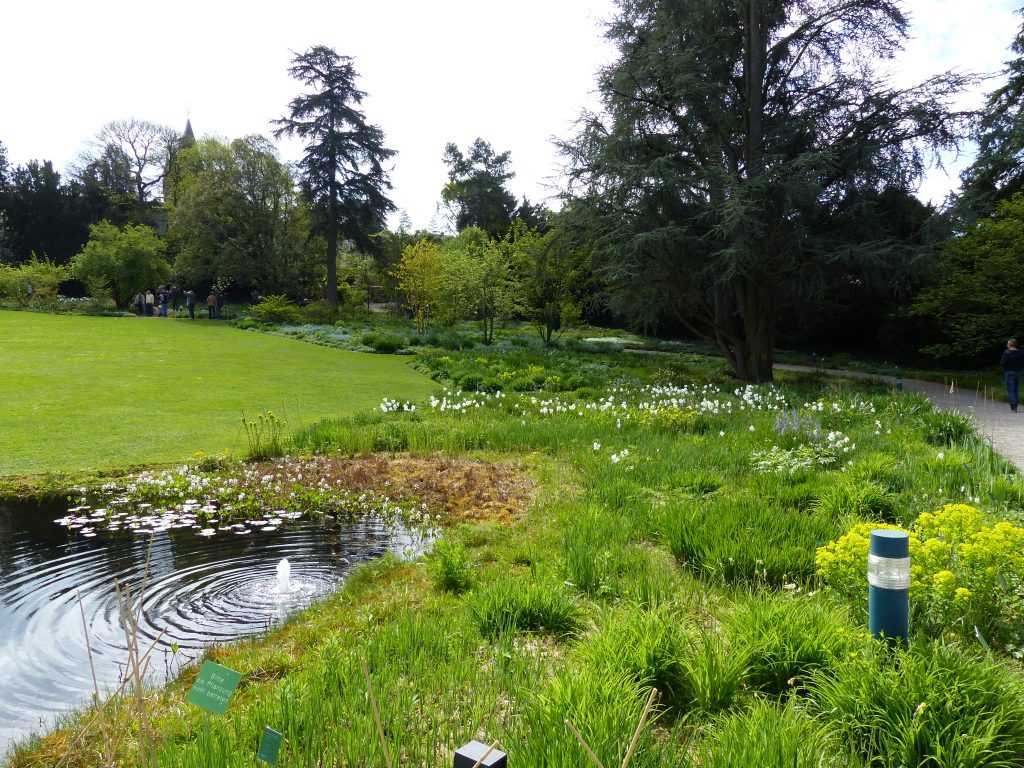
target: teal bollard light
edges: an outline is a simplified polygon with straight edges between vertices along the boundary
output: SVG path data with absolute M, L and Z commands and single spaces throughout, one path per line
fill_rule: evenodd
M 871 532 L 868 559 L 868 583 L 869 629 L 872 635 L 892 642 L 896 640 L 907 642 L 909 638 L 909 602 L 910 576 L 909 536 L 906 532 L 890 530 L 875 530 Z

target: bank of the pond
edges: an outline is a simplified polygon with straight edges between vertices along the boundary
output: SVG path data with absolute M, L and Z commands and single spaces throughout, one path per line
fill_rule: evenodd
M 525 515 L 451 525 L 433 554 L 413 564 L 384 559 L 358 570 L 342 590 L 264 638 L 212 650 L 210 657 L 242 673 L 242 686 L 224 718 L 207 719 L 184 699 L 195 670 L 145 698 L 144 718 L 133 701 L 124 701 L 91 729 L 88 714 L 14 755 L 12 766 L 138 764 L 224 768 L 252 761 L 259 735 L 267 724 L 285 734 L 281 765 L 386 765 L 385 748 L 399 765 L 451 765 L 451 750 L 472 738 L 499 742 L 516 764 L 570 767 L 589 760 L 565 722 L 572 723 L 605 765 L 619 765 L 636 734 L 633 766 L 791 766 L 1024 765 L 1024 681 L 1016 659 L 1024 570 L 1020 547 L 1024 483 L 957 415 L 936 413 L 924 398 L 848 383 L 799 380 L 781 389 L 654 383 L 610 386 L 599 393 L 452 394 L 426 403 L 389 402 L 372 414 L 327 421 L 296 434 L 293 447 L 327 457 L 369 454 L 385 446 L 411 462 L 427 455 L 508 457 L 528 464 L 537 489 Z M 914 645 L 894 656 L 866 636 L 863 594 L 844 585 L 863 583 L 860 529 L 882 523 L 907 528 L 921 549 L 915 564 Z M 636 730 L 651 687 L 660 692 L 654 719 Z M 382 739 L 367 689 L 364 664 L 376 694 Z M 945 546 L 954 531 L 970 548 Z M 985 580 L 1004 573 L 1006 587 Z

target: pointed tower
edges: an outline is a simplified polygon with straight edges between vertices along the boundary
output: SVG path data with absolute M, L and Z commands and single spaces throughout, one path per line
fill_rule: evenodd
M 187 118 L 186 125 L 180 141 L 180 147 L 183 148 L 194 146 L 196 142 L 193 130 L 191 124 L 190 118 Z

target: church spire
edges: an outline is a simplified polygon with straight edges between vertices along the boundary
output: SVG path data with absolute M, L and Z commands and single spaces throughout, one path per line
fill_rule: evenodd
M 190 118 L 187 118 L 186 124 L 180 143 L 183 148 L 193 146 L 196 142 L 191 123 Z

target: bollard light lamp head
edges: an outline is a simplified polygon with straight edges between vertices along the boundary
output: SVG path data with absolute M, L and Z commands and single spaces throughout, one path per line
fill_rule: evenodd
M 898 590 L 909 590 L 910 578 L 909 535 L 904 531 L 881 529 L 871 531 L 868 561 L 868 580 L 870 585 L 883 589 Z
M 453 768 L 473 768 L 478 765 L 482 768 L 507 768 L 507 756 L 504 752 L 475 740 L 459 748 L 454 754 Z

